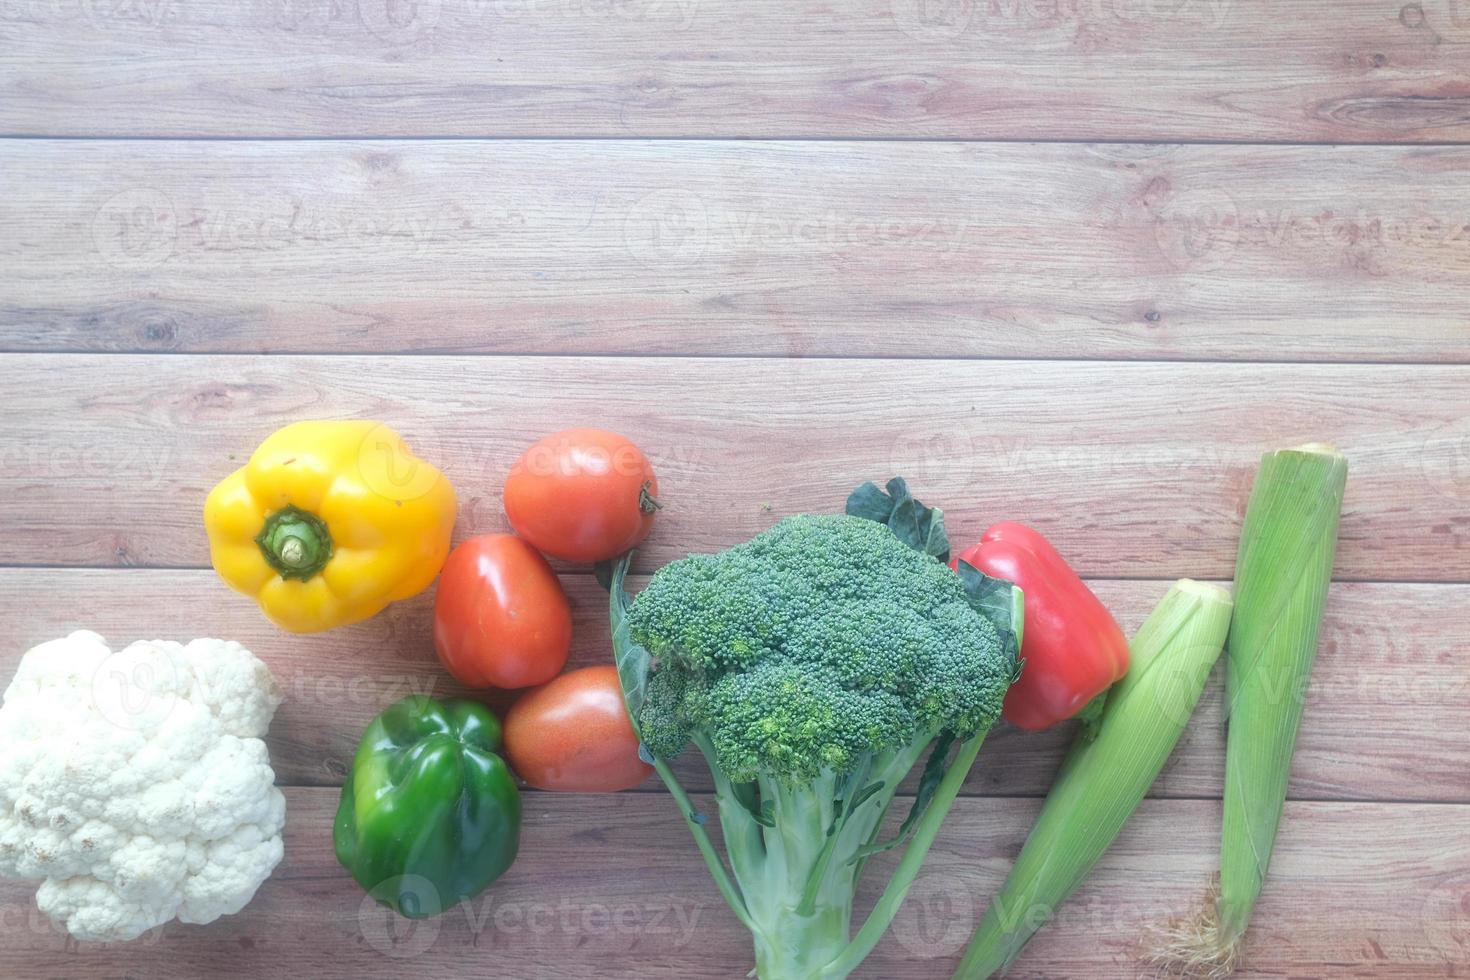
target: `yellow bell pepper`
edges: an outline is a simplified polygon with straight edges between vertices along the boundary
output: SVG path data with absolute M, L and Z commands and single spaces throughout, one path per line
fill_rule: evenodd
M 371 617 L 392 602 L 418 594 L 432 582 L 447 557 L 456 508 L 454 488 L 438 469 L 412 455 L 398 433 L 379 423 L 358 420 L 298 422 L 268 436 L 245 465 L 216 485 L 205 502 L 204 517 L 214 569 L 231 588 L 256 598 L 268 619 L 294 633 L 316 632 Z

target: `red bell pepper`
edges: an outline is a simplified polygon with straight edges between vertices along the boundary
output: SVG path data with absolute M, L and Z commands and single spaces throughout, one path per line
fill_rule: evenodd
M 952 564 L 964 561 L 985 574 L 1013 582 L 1024 594 L 1024 623 L 1021 653 L 1025 663 L 1020 678 L 1005 697 L 1003 716 L 1014 725 L 1027 730 L 1041 730 L 1075 715 L 1127 672 L 1129 659 L 1127 640 L 1115 619 L 1048 541 L 1039 532 L 1016 522 L 1001 522 L 987 530 L 978 544 L 960 554 Z

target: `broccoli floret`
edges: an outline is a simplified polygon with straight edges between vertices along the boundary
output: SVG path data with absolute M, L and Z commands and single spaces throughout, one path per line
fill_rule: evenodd
M 688 687 L 689 671 L 678 661 L 669 661 L 650 677 L 640 718 L 641 742 L 656 758 L 671 758 L 677 755 L 689 741 L 692 732 L 684 702 Z
M 863 754 L 901 745 L 912 737 L 913 719 L 900 697 L 889 692 L 845 689 L 833 670 L 772 658 L 744 671 L 726 673 L 697 696 L 686 695 L 685 704 L 691 726 L 707 731 L 721 769 L 732 782 L 752 781 L 764 773 L 778 773 L 789 779 L 815 779 L 825 770 L 842 775 L 852 770 Z
M 848 941 L 856 879 L 868 853 L 901 841 L 876 841 L 900 783 L 934 744 L 924 781 L 904 828 L 927 848 L 987 730 L 997 718 L 1016 669 L 1014 642 L 969 597 L 958 575 L 936 558 L 904 543 L 883 523 L 855 516 L 800 515 L 719 554 L 691 556 L 663 567 L 629 606 L 614 589 L 615 638 L 647 649 L 653 668 L 636 715 L 642 741 L 654 758 L 671 759 L 692 741 L 707 758 L 714 776 L 724 837 L 737 884 L 726 884 L 724 891 L 755 937 L 757 973 L 772 980 L 844 976 L 876 939 L 867 928 Z M 873 919 L 890 919 L 905 888 L 892 888 L 897 898 L 880 900 Z M 951 744 L 959 744 L 953 763 L 946 763 Z
M 988 728 L 998 716 L 1012 670 L 994 626 L 972 608 L 957 576 L 943 564 L 902 544 L 883 524 L 844 515 L 804 515 L 788 518 L 750 541 L 715 555 L 692 556 L 664 567 L 634 601 L 629 618 L 631 633 L 659 662 L 640 721 L 657 735 L 644 741 L 656 756 L 668 758 L 684 746 L 678 732 L 706 729 L 720 765 L 734 781 L 752 780 L 759 774 L 808 780 L 824 769 L 842 776 L 856 768 L 864 755 L 892 751 L 914 739 L 945 730 L 963 738 Z

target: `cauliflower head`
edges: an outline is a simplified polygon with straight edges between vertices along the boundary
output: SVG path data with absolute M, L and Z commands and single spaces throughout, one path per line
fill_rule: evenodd
M 200 924 L 240 911 L 281 860 L 285 806 L 262 740 L 282 697 L 267 667 L 240 644 L 224 640 L 140 641 L 114 653 L 96 633 L 81 630 L 26 652 L 0 706 L 0 875 L 40 880 L 37 906 L 80 940 L 129 940 L 173 919 Z

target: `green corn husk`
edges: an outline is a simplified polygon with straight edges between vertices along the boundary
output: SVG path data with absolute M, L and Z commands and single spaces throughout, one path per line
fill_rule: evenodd
M 954 976 L 966 980 L 978 980 L 1006 967 L 1094 867 L 1145 795 L 1184 731 L 1225 641 L 1232 605 L 1229 594 L 1219 587 L 1181 579 L 1169 591 L 1131 641 L 1129 673 L 1111 689 L 1094 739 L 1079 734 L 1003 887 L 992 902 Z
M 1235 607 L 1227 643 L 1227 749 L 1218 894 L 1212 895 L 1199 916 L 1167 927 L 1151 960 L 1167 972 L 1194 977 L 1221 978 L 1231 973 L 1238 964 L 1243 938 L 1266 875 L 1286 796 L 1291 762 L 1317 645 L 1323 607 L 1331 576 L 1347 470 L 1346 460 L 1331 446 L 1315 444 L 1265 454 L 1249 500 L 1236 566 Z

